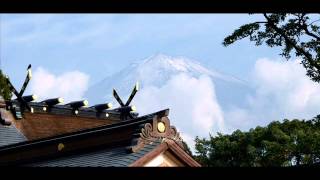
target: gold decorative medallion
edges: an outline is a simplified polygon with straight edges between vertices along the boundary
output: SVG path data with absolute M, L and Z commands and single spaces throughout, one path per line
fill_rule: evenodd
M 58 151 L 62 151 L 65 147 L 63 143 L 59 143 L 58 146 Z
M 158 131 L 161 133 L 165 132 L 166 128 L 164 123 L 162 122 L 158 122 L 157 127 Z
M 143 128 L 141 128 L 139 135 L 141 137 L 137 137 L 132 140 L 132 144 L 133 144 L 130 148 L 131 153 L 132 152 L 137 152 L 143 148 L 144 146 L 153 142 L 157 142 L 159 140 L 172 140 L 176 142 L 181 148 L 184 148 L 180 135 L 176 128 L 174 126 L 170 126 L 170 122 L 167 116 L 168 115 L 168 111 L 163 115 L 164 114 L 157 115 L 153 117 L 153 122 L 151 123 L 145 123 Z

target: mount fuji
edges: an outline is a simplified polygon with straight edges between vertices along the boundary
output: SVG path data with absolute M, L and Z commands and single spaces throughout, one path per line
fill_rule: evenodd
M 139 82 L 140 86 L 140 90 L 132 102 L 137 108 L 140 115 L 150 113 L 161 109 L 170 108 L 170 112 L 169 117 L 173 123 L 180 131 L 183 137 L 188 144 L 192 144 L 193 140 L 195 136 L 206 136 L 210 133 L 215 132 L 224 132 L 224 118 L 223 111 L 227 110 L 235 105 L 239 107 L 244 106 L 245 99 L 247 94 L 253 91 L 246 81 L 237 78 L 214 70 L 209 70 L 196 61 L 183 57 L 173 57 L 162 54 L 157 54 L 140 61 L 132 63 L 125 68 L 118 72 L 89 87 L 84 96 L 89 100 L 90 104 L 103 103 L 100 101 L 111 102 L 116 106 L 118 105 L 112 96 L 112 88 L 116 89 L 124 102 L 128 97 L 135 83 Z
M 143 60 L 132 63 L 123 69 L 114 74 L 105 78 L 101 81 L 93 85 L 85 92 L 85 96 L 91 104 L 101 103 L 102 100 L 115 102 L 112 96 L 112 88 L 115 88 L 120 94 L 128 96 L 136 82 L 139 82 L 140 86 L 142 89 L 146 86 L 150 86 L 161 87 L 171 78 L 176 75 L 183 73 L 195 78 L 205 75 L 211 78 L 215 84 L 216 92 L 218 95 L 218 99 L 222 104 L 227 105 L 241 99 L 242 95 L 251 89 L 247 82 L 232 76 L 213 70 L 209 70 L 196 61 L 183 57 L 173 57 L 162 54 L 158 54 L 149 57 Z

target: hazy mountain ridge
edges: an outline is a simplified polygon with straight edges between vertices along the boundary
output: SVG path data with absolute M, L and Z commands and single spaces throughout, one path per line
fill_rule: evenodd
M 162 54 L 158 54 L 142 60 L 132 63 L 125 68 L 114 74 L 105 78 L 101 81 L 91 86 L 85 94 L 85 97 L 89 100 L 90 104 L 103 103 L 100 101 L 115 101 L 112 97 L 112 88 L 115 88 L 119 93 L 121 97 L 125 100 L 131 91 L 134 84 L 138 81 L 142 88 L 146 86 L 151 86 L 160 87 L 166 83 L 172 77 L 179 74 L 184 73 L 192 77 L 197 78 L 204 75 L 208 76 L 212 79 L 216 89 L 217 97 L 222 106 L 227 106 L 233 101 L 237 101 L 241 102 L 245 95 L 250 89 L 246 82 L 229 75 L 213 70 L 209 70 L 196 61 L 183 57 L 173 57 Z

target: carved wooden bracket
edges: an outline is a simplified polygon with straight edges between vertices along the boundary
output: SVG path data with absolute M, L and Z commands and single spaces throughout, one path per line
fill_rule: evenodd
M 143 148 L 144 146 L 153 142 L 160 141 L 164 141 L 162 140 L 169 139 L 175 141 L 179 146 L 183 148 L 182 139 L 174 126 L 170 126 L 170 121 L 167 116 L 161 117 L 160 117 L 156 115 L 153 119 L 152 123 L 145 123 L 141 129 L 139 134 L 137 134 L 137 138 L 133 139 L 132 144 L 133 146 L 130 147 L 131 152 L 136 152 Z

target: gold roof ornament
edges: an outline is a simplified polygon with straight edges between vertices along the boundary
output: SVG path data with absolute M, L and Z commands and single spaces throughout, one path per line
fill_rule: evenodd
M 62 151 L 65 147 L 66 146 L 62 143 L 59 143 L 57 147 L 58 151 Z
M 157 126 L 157 130 L 161 133 L 164 133 L 166 129 L 165 124 L 162 122 L 158 122 Z

